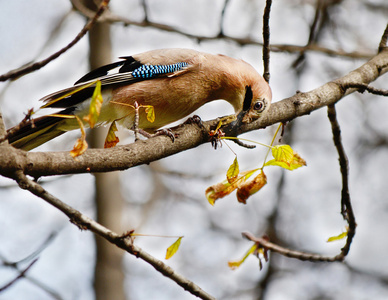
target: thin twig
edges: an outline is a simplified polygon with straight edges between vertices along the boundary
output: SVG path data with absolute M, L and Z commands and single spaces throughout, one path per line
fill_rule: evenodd
M 318 254 L 310 253 L 299 251 L 297 251 L 282 247 L 268 241 L 267 239 L 263 238 L 256 237 L 252 234 L 248 232 L 242 232 L 242 236 L 258 244 L 258 246 L 278 253 L 284 256 L 301 260 L 305 261 L 318 262 L 332 262 L 340 260 L 337 256 L 333 257 L 325 256 Z
M 21 259 L 16 262 L 9 261 L 4 257 L 0 254 L 0 260 L 2 260 L 4 266 L 9 267 L 14 269 L 20 273 L 23 270 L 20 270 L 19 265 L 25 262 L 30 261 L 37 256 L 44 250 L 45 250 L 55 237 L 58 232 L 52 232 L 46 239 L 35 251 L 25 257 Z M 31 283 L 37 287 L 38 287 L 48 294 L 54 299 L 61 300 L 63 299 L 57 291 L 55 291 L 50 287 L 46 285 L 37 279 L 30 276 L 24 274 L 24 278 Z
M 228 36 L 222 33 L 214 36 L 201 36 L 187 33 L 174 27 L 163 24 L 162 23 L 152 22 L 147 19 L 140 21 L 133 21 L 124 17 L 116 15 L 109 11 L 107 11 L 99 20 L 99 22 L 122 23 L 127 26 L 130 25 L 146 28 L 153 28 L 164 31 L 177 33 L 190 38 L 200 41 L 224 39 L 234 42 L 242 46 L 251 45 L 263 46 L 263 43 L 250 38 L 237 38 Z M 294 53 L 311 51 L 325 54 L 331 56 L 337 56 L 355 59 L 369 59 L 373 57 L 374 53 L 365 53 L 356 51 L 352 52 L 348 52 L 341 50 L 335 50 L 323 47 L 313 43 L 304 46 L 283 44 L 273 44 L 269 46 L 271 51 L 276 52 L 281 52 Z M 76 8 L 83 14 L 88 17 L 91 17 L 92 11 L 81 7 L 81 9 L 77 6 Z M 71 2 L 76 2 L 75 0 Z
M 263 77 L 269 84 L 270 76 L 270 28 L 269 24 L 271 7 L 272 3 L 272 0 L 267 0 L 263 16 L 263 60 L 264 68 Z
M 23 271 L 21 271 L 19 275 L 8 283 L 6 284 L 2 287 L 0 287 L 0 292 L 4 291 L 5 290 L 14 284 L 20 279 L 24 277 L 28 270 L 35 264 L 38 259 L 34 259 Z
M 380 42 L 378 51 L 379 53 L 388 47 L 388 23 L 387 25 L 384 32 Z
M 342 143 L 341 132 L 339 124 L 336 115 L 335 105 L 333 104 L 328 106 L 328 117 L 330 121 L 332 129 L 333 136 L 333 140 L 339 156 L 340 169 L 342 178 L 341 206 L 341 212 L 344 218 L 348 223 L 348 229 L 347 240 L 345 246 L 341 250 L 341 254 L 343 258 L 348 254 L 352 240 L 355 234 L 356 224 L 355 218 L 352 207 L 351 202 L 349 190 L 349 182 L 348 172 L 349 166 L 347 157 Z
M 13 80 L 32 72 L 40 69 L 64 53 L 76 44 L 93 26 L 97 21 L 97 20 L 106 9 L 108 5 L 110 0 L 103 0 L 98 10 L 93 17 L 84 27 L 72 41 L 66 46 L 60 50 L 46 58 L 41 61 L 30 64 L 17 69 L 12 70 L 7 73 L 0 76 L 0 81 Z
M 223 8 L 221 12 L 220 25 L 220 31 L 219 36 L 224 36 L 223 24 L 224 24 L 226 9 L 228 5 L 230 0 L 225 0 Z
M 26 177 L 22 171 L 16 171 L 14 175 L 16 180 L 21 188 L 29 191 L 47 202 L 57 208 L 70 218 L 70 221 L 81 229 L 87 229 L 99 235 L 120 248 L 152 265 L 160 273 L 174 281 L 183 288 L 192 294 L 202 299 L 214 300 L 215 298 L 204 291 L 197 285 L 183 276 L 179 274 L 173 269 L 161 261 L 152 256 L 137 246 L 133 244 L 130 238 L 123 238 L 123 236 L 112 231 L 91 219 L 63 202 L 59 199 L 47 192 L 42 186 Z
M 342 87 L 345 89 L 351 88 L 355 88 L 358 89 L 358 92 L 362 93 L 365 91 L 366 91 L 372 94 L 383 96 L 388 96 L 388 90 L 383 89 L 379 89 L 371 86 L 367 84 L 357 83 L 349 83 Z

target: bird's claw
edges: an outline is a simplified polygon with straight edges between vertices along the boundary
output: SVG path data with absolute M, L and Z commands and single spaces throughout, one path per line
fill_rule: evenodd
M 161 129 L 155 132 L 152 136 L 152 137 L 156 136 L 163 135 L 170 137 L 170 139 L 173 141 L 171 142 L 175 142 L 175 138 L 177 137 L 176 133 L 175 135 L 172 130 L 168 128 L 169 129 Z

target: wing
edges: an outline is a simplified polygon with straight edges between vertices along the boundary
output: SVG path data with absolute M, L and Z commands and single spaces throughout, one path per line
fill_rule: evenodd
M 48 95 L 40 100 L 47 103 L 41 107 L 64 108 L 72 107 L 91 97 L 95 87 L 95 83 L 97 80 L 101 81 L 102 89 L 131 84 L 141 81 L 164 77 L 169 77 L 186 72 L 190 65 L 188 61 L 178 61 L 176 62 L 169 60 L 160 61 L 160 64 L 150 64 L 132 56 L 120 57 L 124 60 L 103 66 L 90 72 L 77 81 L 74 86 L 62 90 Z

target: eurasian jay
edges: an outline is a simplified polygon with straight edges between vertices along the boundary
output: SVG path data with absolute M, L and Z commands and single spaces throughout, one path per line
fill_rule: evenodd
M 164 126 L 187 116 L 203 105 L 214 100 L 223 99 L 229 102 L 234 108 L 236 115 L 244 109 L 245 113 L 242 122 L 246 123 L 256 119 L 263 115 L 270 105 L 272 96 L 270 87 L 251 65 L 242 60 L 236 59 L 223 55 L 215 55 L 188 49 L 161 49 L 121 58 L 122 60 L 99 68 L 87 74 L 77 81 L 74 86 L 67 88 L 46 96 L 40 100 L 46 103 L 41 107 L 64 109 L 55 114 L 43 116 L 28 122 L 15 132 L 10 129 L 8 139 L 13 146 L 26 150 L 32 149 L 68 131 L 79 128 L 76 118 L 64 118 L 58 115 L 76 115 L 82 118 L 88 114 L 91 97 L 94 91 L 97 79 L 101 82 L 103 102 L 97 124 L 106 124 L 115 121 L 127 128 L 133 129 L 135 116 L 134 104 L 143 105 L 153 105 L 155 114 L 155 121 L 151 122 L 147 119 L 144 110 L 139 110 L 139 128 L 151 133 Z

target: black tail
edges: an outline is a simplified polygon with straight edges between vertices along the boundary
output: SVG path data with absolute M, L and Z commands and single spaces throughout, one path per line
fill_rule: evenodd
M 37 147 L 50 140 L 66 132 L 58 128 L 58 124 L 67 120 L 58 116 L 43 116 L 29 121 L 15 131 L 15 127 L 8 130 L 8 139 L 9 143 L 13 146 L 27 151 Z M 65 115 L 71 115 L 75 108 L 69 108 L 62 111 L 58 112 L 58 114 Z

